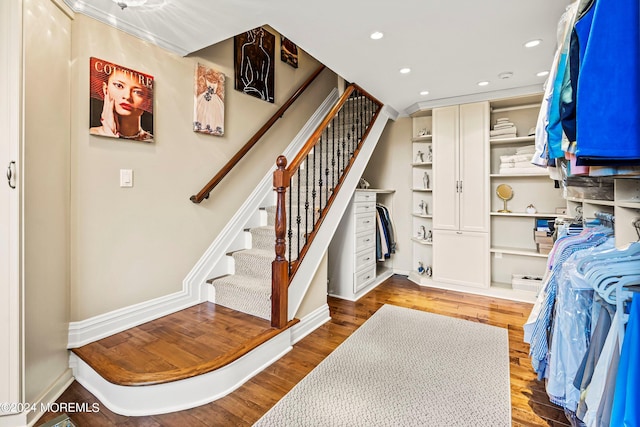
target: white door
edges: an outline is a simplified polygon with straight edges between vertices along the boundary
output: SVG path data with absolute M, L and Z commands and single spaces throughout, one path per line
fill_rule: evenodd
M 454 105 L 449 107 L 437 108 L 433 110 L 433 229 L 457 230 L 459 226 L 459 151 L 459 107 Z
M 489 128 L 489 106 L 488 102 L 460 105 L 460 187 L 460 230 L 465 231 L 489 232 L 489 200 L 488 196 L 489 180 L 489 144 L 488 140 Z
M 17 174 L 19 169 L 20 107 L 21 16 L 20 7 L 21 1 L 0 1 L 0 77 L 0 127 L 2 134 L 0 143 L 0 212 L 0 402 L 20 402 L 20 341 L 21 323 L 18 268 L 19 264 L 19 209 L 19 182 Z M 0 406 L 0 416 L 7 413 Z

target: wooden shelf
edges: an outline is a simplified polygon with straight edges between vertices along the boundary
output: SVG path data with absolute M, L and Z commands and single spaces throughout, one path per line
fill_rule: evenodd
M 624 202 L 617 202 L 616 205 L 617 206 L 625 208 L 638 209 L 640 210 L 640 203 L 638 202 L 626 202 L 622 201 Z
M 430 188 L 413 188 L 410 190 L 418 192 L 431 192 L 434 190 Z
M 412 137 L 412 142 L 430 142 L 432 139 L 432 135 L 427 135 L 425 136 Z
M 396 190 L 388 189 L 356 189 L 359 191 L 366 192 L 370 192 L 378 194 L 391 194 L 395 193 Z
M 492 178 L 529 178 L 533 177 L 536 178 L 545 178 L 549 179 L 549 175 L 547 173 L 541 174 L 543 173 L 527 174 L 502 174 L 496 173 L 498 174 L 490 174 L 491 179 Z
M 569 201 L 581 203 L 585 203 L 603 206 L 613 206 L 616 204 L 614 201 L 602 200 L 590 199 L 586 199 L 574 197 L 567 197 L 568 202 Z M 617 204 L 620 205 L 620 203 Z
M 538 257 L 547 258 L 549 254 L 542 254 L 532 249 L 509 248 L 507 247 L 492 247 L 490 250 L 491 253 L 497 253 L 515 255 L 523 256 Z
M 563 214 L 551 213 L 538 213 L 532 214 L 521 212 L 523 213 L 517 212 L 506 213 L 498 212 L 490 212 L 491 217 L 492 216 L 517 217 L 535 217 L 533 218 L 540 217 L 563 217 L 567 216 Z
M 509 144 L 513 144 L 529 142 L 534 142 L 535 140 L 535 136 L 524 136 L 526 137 L 504 138 L 492 138 L 489 140 L 491 145 Z
M 415 162 L 410 164 L 412 165 L 410 166 L 431 166 L 432 164 L 432 162 Z
M 417 213 L 412 213 L 412 216 L 422 218 L 428 218 L 426 219 L 432 218 L 432 216 L 431 214 L 425 215 Z
M 432 242 L 427 241 L 422 239 L 419 239 L 415 237 L 412 237 L 411 240 L 422 245 L 432 245 Z

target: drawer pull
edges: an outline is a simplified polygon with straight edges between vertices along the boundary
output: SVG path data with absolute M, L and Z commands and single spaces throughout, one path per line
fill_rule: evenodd
M 363 223 L 367 224 L 371 222 L 370 220 L 363 221 L 365 222 Z
M 368 257 L 364 259 L 366 260 L 365 261 L 369 260 L 372 258 Z
M 369 275 L 365 278 L 368 279 L 372 276 Z
M 368 242 L 372 239 L 366 239 L 365 242 Z

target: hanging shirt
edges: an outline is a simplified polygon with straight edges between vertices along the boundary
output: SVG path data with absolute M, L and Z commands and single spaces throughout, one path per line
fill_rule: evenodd
M 635 427 L 640 426 L 640 321 L 640 294 L 636 293 L 633 297 L 632 304 L 620 357 L 610 425 L 615 426 Z
M 580 65 L 577 96 L 577 150 L 578 164 L 587 165 L 614 165 L 637 164 L 640 160 L 640 26 L 638 22 L 640 14 L 640 6 L 638 0 L 597 0 L 592 8 L 593 17 Z M 580 50 L 583 48 L 580 26 L 582 20 L 575 25 L 580 39 Z

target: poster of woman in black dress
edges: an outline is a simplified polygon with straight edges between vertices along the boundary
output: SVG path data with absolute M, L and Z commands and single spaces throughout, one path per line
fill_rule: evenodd
M 262 28 L 259 27 L 234 37 L 234 45 L 235 59 L 234 63 L 235 81 L 235 89 L 269 102 L 274 103 L 274 75 L 275 67 L 274 63 L 275 51 L 275 36 Z

